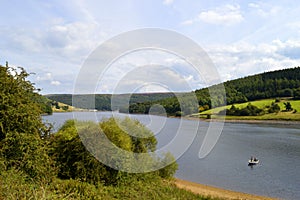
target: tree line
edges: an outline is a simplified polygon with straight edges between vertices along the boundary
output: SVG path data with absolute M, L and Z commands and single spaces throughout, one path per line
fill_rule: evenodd
M 176 96 L 172 93 L 137 93 L 135 94 L 114 94 L 116 95 L 108 94 L 80 94 L 76 95 L 68 94 L 53 94 L 45 95 L 45 97 L 51 100 L 56 102 L 60 102 L 69 105 L 73 105 L 72 99 L 75 98 L 76 100 L 75 105 L 77 108 L 90 109 L 95 109 L 101 111 L 123 110 L 128 109 L 128 104 L 148 102 L 149 101 L 154 101 L 161 100 L 166 98 Z M 94 100 L 94 104 L 91 104 L 90 98 Z M 112 107 L 112 98 L 114 102 Z
M 167 115 L 178 116 L 205 111 L 213 107 L 216 107 L 262 99 L 281 97 L 291 97 L 295 99 L 300 99 L 300 67 L 294 67 L 296 68 L 284 69 L 271 72 L 266 72 L 229 81 L 223 83 L 225 89 L 225 93 L 223 93 L 221 84 L 214 85 L 207 88 L 204 88 L 187 93 L 163 93 L 129 94 L 122 94 L 114 95 L 114 106 L 112 107 L 112 94 L 77 95 L 77 107 L 81 108 L 94 109 L 105 111 L 118 110 L 121 112 L 148 114 L 152 106 L 157 104 L 162 106 L 164 108 Z M 59 94 L 57 95 L 47 95 L 46 97 L 52 100 L 72 105 L 72 94 Z M 94 105 L 90 105 L 88 99 L 92 97 L 95 101 Z M 197 99 L 195 104 L 194 93 Z
M 174 115 L 189 114 L 199 112 L 210 109 L 210 108 L 239 103 L 242 103 L 255 100 L 280 97 L 291 97 L 295 99 L 300 99 L 300 67 L 294 67 L 296 68 L 284 69 L 271 72 L 266 72 L 259 74 L 224 82 L 225 93 L 222 92 L 222 85 L 220 84 L 215 85 L 194 91 L 197 98 L 198 104 L 193 103 L 193 100 L 189 98 L 185 98 L 185 104 L 189 106 L 185 113 L 182 112 L 182 107 L 176 97 L 172 97 L 156 101 L 143 102 L 130 104 L 129 113 L 148 113 L 152 105 L 159 104 L 163 106 L 168 114 L 169 115 Z M 190 93 L 186 93 L 182 96 L 190 96 Z

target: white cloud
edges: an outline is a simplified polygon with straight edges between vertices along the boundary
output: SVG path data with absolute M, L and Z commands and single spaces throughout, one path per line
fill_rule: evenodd
M 198 16 L 201 21 L 212 24 L 221 25 L 232 25 L 237 24 L 244 20 L 240 10 L 240 6 L 238 5 L 224 5 L 226 6 L 215 8 L 217 9 L 209 10 L 205 11 L 200 13 L 199 16 Z
M 43 82 L 44 83 L 49 85 L 50 82 L 50 86 L 51 85 L 57 86 L 61 84 L 61 82 L 56 80 L 54 80 L 54 78 L 52 74 L 53 73 L 48 72 L 46 73 L 45 73 L 41 75 L 39 75 L 37 76 L 35 81 L 37 81 L 39 83 Z
M 25 28 L 27 27 L 20 28 L 10 27 L 5 30 L 6 38 L 3 45 L 7 50 L 14 51 L 19 50 L 22 54 L 27 53 L 29 57 L 33 53 L 37 55 L 52 55 L 53 60 L 62 59 L 75 63 L 81 63 L 84 58 L 102 41 L 108 37 L 108 35 L 104 29 L 99 24 L 91 22 L 73 22 L 67 23 L 60 20 L 54 20 L 48 26 L 48 28 Z
M 175 0 L 164 0 L 163 3 L 163 4 L 168 5 L 172 4 L 174 1 Z
M 300 59 L 300 41 L 294 40 L 288 40 L 284 42 L 283 42 L 279 40 L 275 40 L 274 43 L 275 44 L 278 46 L 276 53 L 277 53 L 288 58 L 293 59 Z
M 40 76 L 37 76 L 36 80 L 39 81 L 48 81 L 53 79 L 52 74 L 51 73 L 47 73 Z
M 190 25 L 194 23 L 196 21 L 194 20 L 186 20 L 181 23 L 183 25 Z
M 43 46 L 47 46 L 50 50 L 56 52 L 63 53 L 63 56 L 67 56 L 69 57 L 86 55 L 98 45 L 100 41 L 102 41 L 107 35 L 100 27 L 98 24 L 94 23 L 72 22 L 74 23 L 68 23 L 56 24 L 50 27 L 44 34 L 42 42 Z
M 258 15 L 265 18 L 267 17 L 274 16 L 280 12 L 281 8 L 278 6 L 276 6 L 260 2 L 261 3 L 249 3 L 248 6 L 254 10 L 257 14 Z
M 51 85 L 58 86 L 61 84 L 59 81 L 51 81 Z
M 122 57 L 111 65 L 109 67 L 99 82 L 96 91 L 100 93 L 108 93 L 115 92 L 117 93 L 121 91 L 130 93 L 131 92 L 164 92 L 170 89 L 170 91 L 189 91 L 199 87 L 204 84 L 198 71 L 189 64 L 186 61 L 175 55 L 158 50 L 145 50 L 143 51 L 136 51 Z
M 223 81 L 229 80 L 254 74 L 286 68 L 294 67 L 299 66 L 300 60 L 300 40 L 291 40 L 283 41 L 279 40 L 275 40 L 270 43 L 261 43 L 256 45 L 245 42 L 241 42 L 230 45 L 213 45 L 208 47 L 207 51 L 210 57 L 217 67 L 221 77 Z
M 259 8 L 259 5 L 256 3 L 249 3 L 248 6 L 252 8 Z

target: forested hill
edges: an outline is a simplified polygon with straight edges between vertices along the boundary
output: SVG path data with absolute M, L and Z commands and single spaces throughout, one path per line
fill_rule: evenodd
M 127 100 L 130 95 L 130 102 L 129 113 L 142 113 L 147 114 L 152 105 L 159 104 L 163 106 L 169 115 L 178 115 L 196 113 L 196 112 L 206 110 L 213 106 L 216 107 L 228 104 L 240 103 L 260 99 L 282 97 L 290 97 L 298 99 L 300 98 L 300 67 L 294 67 L 296 68 L 285 69 L 271 72 L 267 72 L 233 80 L 223 83 L 226 91 L 226 96 L 219 91 L 221 84 L 201 89 L 195 91 L 198 100 L 198 104 L 191 102 L 190 93 L 182 93 L 178 94 L 168 93 L 159 93 L 137 94 L 124 94 L 116 95 L 117 102 L 113 108 L 111 108 L 111 94 L 95 94 L 95 106 L 93 105 L 89 106 L 86 102 L 86 100 L 89 95 L 80 95 L 81 108 L 104 110 L 118 109 L 121 111 L 127 112 L 129 108 L 119 107 L 117 105 L 125 105 L 123 100 Z M 67 104 L 72 105 L 72 94 L 58 94 L 56 95 L 46 95 L 49 99 Z M 183 97 L 184 95 L 185 113 L 182 113 L 180 105 L 175 95 Z M 209 91 L 214 94 L 211 97 Z
M 213 106 L 216 107 L 228 104 L 240 103 L 260 99 L 282 97 L 289 97 L 297 99 L 300 99 L 300 67 L 294 67 L 296 68 L 285 69 L 271 72 L 267 72 L 233 80 L 223 83 L 226 91 L 226 96 L 220 92 L 221 84 L 201 89 L 195 91 L 199 105 L 196 106 L 189 102 L 189 98 L 187 98 L 185 104 L 191 105 L 189 109 L 185 109 L 188 113 L 181 113 L 181 111 L 179 103 L 175 97 L 173 97 L 154 102 L 148 102 L 131 104 L 129 111 L 132 113 L 148 113 L 151 105 L 156 104 L 163 105 L 169 115 L 178 115 L 195 113 L 199 111 L 207 110 Z M 213 94 L 211 97 L 209 91 Z
M 175 94 L 171 93 L 139 93 L 135 94 L 118 94 L 114 95 L 114 102 L 115 100 L 114 108 L 111 108 L 111 103 L 112 95 L 110 94 L 88 94 L 76 95 L 77 107 L 81 108 L 90 109 L 95 109 L 103 111 L 107 111 L 121 109 L 123 109 L 117 106 L 120 105 L 125 105 L 127 102 L 129 98 L 129 104 L 137 103 L 141 103 L 151 101 L 151 102 L 155 101 L 159 101 L 159 100 L 175 96 Z M 64 103 L 70 105 L 72 105 L 72 94 L 50 94 L 45 96 L 51 100 Z M 96 99 L 95 100 L 95 105 L 89 105 L 88 100 L 91 96 Z
M 271 72 L 267 72 L 259 74 L 237 79 L 225 82 L 224 85 L 226 92 L 226 98 L 227 104 L 241 103 L 244 102 L 261 99 L 281 97 L 292 97 L 299 98 L 300 82 L 300 67 L 294 67 L 296 68 L 285 69 Z M 199 104 L 203 106 L 205 103 L 211 106 L 211 102 L 201 102 L 201 99 L 204 99 L 207 94 L 207 89 L 196 90 L 197 97 L 200 101 Z M 224 105 L 225 103 L 223 98 L 219 98 L 211 100 L 216 102 L 212 105 L 217 106 Z M 218 87 L 216 86 L 212 86 L 211 88 Z

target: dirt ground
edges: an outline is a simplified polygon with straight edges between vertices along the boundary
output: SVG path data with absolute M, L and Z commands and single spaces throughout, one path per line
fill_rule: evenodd
M 194 193 L 203 195 L 207 196 L 216 197 L 233 200 L 233 199 L 238 200 L 274 200 L 275 198 L 266 197 L 249 194 L 238 192 L 223 189 L 205 185 L 187 181 L 178 179 L 176 179 L 175 182 L 176 186 L 184 189 L 189 190 Z

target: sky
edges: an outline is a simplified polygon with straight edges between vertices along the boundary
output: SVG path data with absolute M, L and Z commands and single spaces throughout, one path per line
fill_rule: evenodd
M 262 1 L 214 0 L 210 1 L 194 0 L 124 0 L 120 1 L 88 0 L 59 0 L 47 1 L 27 0 L 21 1 L 13 0 L 9 1 L 1 0 L 0 29 L 0 62 L 3 66 L 7 60 L 10 66 L 21 66 L 31 73 L 30 80 L 35 83 L 36 87 L 42 90 L 41 94 L 73 93 L 75 83 L 82 67 L 93 51 L 107 40 L 129 31 L 145 28 L 158 28 L 174 31 L 189 38 L 197 43 L 207 54 L 213 63 L 220 76 L 220 80 L 225 81 L 264 72 L 300 66 L 300 3 L 296 1 L 288 1 L 271 0 Z M 156 50 L 141 50 L 118 56 L 108 67 L 104 75 L 98 79 L 97 87 L 93 90 L 97 93 L 132 92 L 185 91 L 198 89 L 208 85 L 201 76 L 185 59 L 164 51 Z M 164 83 L 158 82 L 164 78 Z M 84 77 L 88 81 L 89 77 Z

